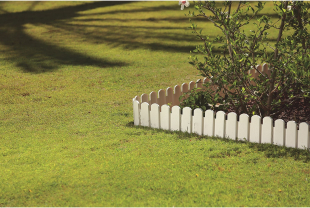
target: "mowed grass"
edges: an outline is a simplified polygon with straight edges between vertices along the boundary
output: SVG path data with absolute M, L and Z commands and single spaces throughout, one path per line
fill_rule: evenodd
M 188 62 L 189 52 L 199 43 L 188 28 L 190 24 L 184 14 L 193 9 L 193 4 L 181 12 L 177 2 L 0 2 L 0 9 L 0 151 L 0 206 L 184 206 L 309 206 L 310 171 L 309 154 L 304 150 L 297 150 L 269 145 L 261 145 L 216 138 L 200 137 L 196 135 L 133 126 L 132 97 L 143 94 L 199 79 L 198 73 Z M 210 23 L 198 18 L 195 23 L 213 38 L 221 32 Z M 272 2 L 268 2 L 264 14 L 272 15 Z M 274 41 L 278 33 L 270 31 L 270 41 Z

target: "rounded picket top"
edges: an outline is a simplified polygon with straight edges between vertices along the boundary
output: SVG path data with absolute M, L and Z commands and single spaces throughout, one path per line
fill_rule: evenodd
M 193 123 L 192 127 L 192 131 L 193 133 L 197 133 L 198 135 L 202 135 L 203 133 L 203 110 L 201 108 L 197 108 L 194 110 L 194 114 L 192 123 Z
M 146 102 L 144 102 L 141 104 L 141 108 L 149 108 L 150 105 Z
M 272 144 L 273 142 L 273 119 L 271 117 L 267 116 L 263 118 L 262 131 L 261 139 L 261 143 L 267 143 Z
M 269 66 L 266 62 L 265 64 L 264 62 L 263 67 L 262 73 L 268 76 L 271 76 L 271 72 L 269 68 Z
M 166 94 L 165 90 L 161 89 L 159 90 L 158 91 L 158 97 L 162 96 L 166 96 Z
M 199 114 L 199 116 L 201 112 L 203 115 L 203 110 L 201 108 L 197 108 L 195 109 L 194 110 L 194 115 Z M 195 113 L 196 112 L 198 113 Z
M 150 120 L 150 127 L 155 128 L 160 128 L 160 106 L 156 103 L 155 103 L 151 105 Z
M 209 109 L 205 111 L 205 114 L 210 114 L 208 115 L 212 114 L 214 119 L 215 115 L 215 112 L 213 110 Z
M 308 123 L 303 122 L 299 124 L 298 137 L 297 147 L 300 149 L 305 149 L 305 148 L 309 149 L 310 147 L 310 137 L 309 128 L 310 128 Z
M 238 127 L 237 124 L 238 120 L 237 122 L 237 114 L 235 112 L 231 112 L 227 114 L 227 119 L 225 127 L 226 128 L 225 131 L 225 137 L 231 139 L 236 140 L 237 136 Z
M 166 104 L 165 104 L 161 106 L 161 111 L 168 111 L 168 109 L 170 113 L 170 106 Z
M 167 98 L 166 96 L 166 104 L 168 104 L 172 105 L 173 103 L 173 89 L 169 87 L 166 89 Z
M 214 135 L 219 137 L 224 138 L 225 134 L 225 123 L 226 121 L 225 116 L 225 112 L 223 111 L 218 111 L 216 114 L 215 122 Z
M 196 87 L 198 88 L 202 88 L 202 84 L 203 84 L 201 79 L 198 79 L 196 82 Z
M 165 104 L 161 106 L 160 119 L 160 128 L 166 130 L 170 130 L 170 106 L 169 106 L 166 104 Z
M 149 98 L 148 94 L 142 94 L 141 97 L 141 103 L 146 102 L 150 101 L 149 100 Z
M 179 105 L 180 101 L 179 103 L 179 97 L 180 97 L 182 93 L 181 92 L 181 87 L 178 85 L 177 84 L 174 88 L 174 94 L 173 101 L 172 105 L 175 106 L 175 105 Z
M 255 75 L 256 69 L 255 70 L 252 66 L 251 68 L 248 72 L 249 75 L 250 73 L 253 77 Z
M 253 115 L 251 118 L 251 123 L 253 119 L 256 120 L 260 120 L 261 122 L 261 117 L 258 115 Z
M 274 134 L 273 136 L 274 140 L 274 144 L 276 145 L 283 146 L 285 145 L 285 124 L 284 120 L 280 119 L 277 119 L 275 122 L 274 130 Z
M 249 115 L 248 115 L 244 113 L 239 116 L 239 121 L 242 120 L 244 120 L 249 121 L 249 117 L 250 119 Z
M 249 141 L 252 142 L 257 143 L 261 143 L 261 117 L 257 115 L 255 115 L 251 117 L 250 130 L 250 134 Z
M 237 114 L 234 112 L 230 112 L 229 114 L 228 112 L 225 130 L 225 137 L 235 140 L 237 137 Z
M 136 95 L 133 99 L 133 101 L 138 101 L 139 103 L 139 97 L 137 96 Z
M 271 123 L 269 122 L 274 120 L 269 116 L 267 116 L 262 119 L 264 124 L 264 122 L 266 122 Z
M 149 104 L 147 102 L 143 102 L 141 105 L 140 116 L 140 120 L 141 126 L 151 127 L 150 126 L 150 117 Z
M 178 106 L 173 106 L 172 109 L 170 120 L 170 127 L 171 131 L 179 131 L 181 128 L 181 108 Z
M 182 93 L 188 92 L 189 91 L 188 86 L 188 84 L 187 83 L 183 83 L 181 86 L 181 89 Z
M 149 94 L 150 96 L 150 103 L 148 104 L 152 105 L 153 103 L 157 103 L 157 93 L 153 91 Z
M 184 107 L 182 110 L 182 114 L 188 114 L 192 115 L 192 109 L 189 107 Z
M 158 92 L 158 96 L 157 103 L 159 106 L 163 106 L 161 105 L 166 104 L 166 92 L 164 90 L 160 89 Z
M 256 65 L 256 69 L 260 71 L 261 73 L 262 71 L 262 65 Z M 255 72 L 258 74 L 259 74 L 257 71 Z
M 235 112 L 231 112 L 227 114 L 227 121 L 229 118 L 232 119 L 236 118 L 237 121 L 237 114 Z
M 288 121 L 287 124 L 286 132 L 285 137 L 285 146 L 287 147 L 291 147 L 296 148 L 297 146 L 297 123 L 294 121 Z
M 181 87 L 179 85 L 175 85 L 174 88 L 174 93 L 181 92 Z
M 153 103 L 151 106 L 151 109 L 155 109 L 156 107 L 156 109 L 160 107 L 157 103 Z
M 223 111 L 218 111 L 216 114 L 216 119 L 219 115 L 219 117 L 225 117 L 225 112 Z
M 133 111 L 134 121 L 134 125 L 140 125 L 140 105 L 139 101 L 137 101 L 134 97 L 133 102 Z
M 195 88 L 196 83 L 192 81 L 189 83 L 189 91 L 193 89 L 194 88 Z
M 203 79 L 203 84 L 208 83 L 206 82 L 210 82 L 210 81 L 207 77 Z
M 245 141 L 243 140 L 249 141 L 249 117 L 250 119 L 249 115 L 245 114 L 241 114 L 239 117 L 238 128 L 238 140 L 241 141 Z
M 207 136 L 214 136 L 214 127 L 215 115 L 213 110 L 208 109 L 208 110 L 205 111 L 204 126 L 203 134 Z
M 181 108 L 178 106 L 173 106 L 172 108 L 172 112 L 179 111 L 181 112 Z

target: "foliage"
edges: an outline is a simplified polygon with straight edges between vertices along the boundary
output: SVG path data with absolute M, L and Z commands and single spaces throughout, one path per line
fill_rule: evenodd
M 238 114 L 244 113 L 251 114 L 257 114 L 261 116 L 271 116 L 281 112 L 284 108 L 288 108 L 299 99 L 309 96 L 310 87 L 309 76 L 310 56 L 308 53 L 310 44 L 310 40 L 306 25 L 309 24 L 307 14 L 310 4 L 301 2 L 294 2 L 288 8 L 288 2 L 274 2 L 275 7 L 280 23 L 280 27 L 276 27 L 276 23 L 271 24 L 270 17 L 263 15 L 259 18 L 257 14 L 262 11 L 266 3 L 260 2 L 257 3 L 256 9 L 244 1 L 238 3 L 236 10 L 232 12 L 232 5 L 237 3 L 230 1 L 226 1 L 223 8 L 217 8 L 214 2 L 206 1 L 205 3 L 201 2 L 195 2 L 195 9 L 199 11 L 198 16 L 193 12 L 189 12 L 189 17 L 205 17 L 214 24 L 214 26 L 220 29 L 223 35 L 211 40 L 209 36 L 202 36 L 201 31 L 197 32 L 197 25 L 194 24 L 190 27 L 196 35 L 205 44 L 197 46 L 193 52 L 204 54 L 204 61 L 200 62 L 196 56 L 190 56 L 191 61 L 190 64 L 200 71 L 202 76 L 206 77 L 211 81 L 205 84 L 206 89 L 214 88 L 214 92 L 209 92 L 208 100 L 213 107 L 218 103 L 222 104 L 224 109 L 231 108 Z M 266 41 L 268 33 L 267 32 L 270 28 L 274 28 L 278 30 L 278 36 L 274 48 Z M 255 16 L 257 22 L 252 22 L 258 30 L 251 30 L 251 34 L 247 36 L 244 30 L 241 32 L 242 27 L 249 24 Z M 268 63 L 272 69 L 270 74 L 262 73 L 255 67 L 261 63 Z M 223 44 L 218 48 L 222 50 L 222 56 L 215 54 L 213 45 L 217 42 Z M 259 75 L 256 80 L 248 72 L 250 68 L 255 68 Z M 292 29 L 296 30 L 294 34 L 283 38 L 283 32 Z M 186 93 L 187 98 L 182 105 L 188 101 L 191 97 L 197 94 Z M 203 8 L 207 9 L 213 15 L 207 15 L 203 10 Z M 267 46 L 273 50 L 273 53 L 267 53 Z M 248 13 L 250 9 L 254 13 L 250 16 Z M 247 5 L 246 11 L 240 9 Z
M 210 106 L 207 104 L 210 103 L 212 98 L 211 98 L 210 94 L 205 91 L 201 91 L 200 88 L 194 88 L 194 89 L 190 91 L 190 95 L 188 98 L 184 97 L 188 94 L 182 94 L 185 95 L 180 97 L 183 98 L 185 98 L 182 103 L 181 101 L 180 108 L 189 107 L 193 109 L 200 108 L 204 111 L 210 109 Z

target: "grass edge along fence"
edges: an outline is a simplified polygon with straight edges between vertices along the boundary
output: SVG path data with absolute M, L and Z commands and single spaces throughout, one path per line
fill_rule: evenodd
M 206 78 L 203 80 L 199 79 L 195 82 L 192 81 L 188 84 L 184 82 L 181 86 L 177 85 L 173 89 L 169 87 L 165 91 L 161 89 L 157 92 L 152 92 L 149 94 L 142 94 L 141 97 L 137 96 L 133 97 L 133 109 L 134 125 L 138 125 L 165 130 L 186 132 L 206 136 L 214 136 L 236 140 L 244 140 L 255 143 L 268 143 L 283 146 L 302 149 L 306 148 L 310 151 L 310 141 L 309 124 L 303 122 L 299 124 L 299 129 L 297 129 L 297 125 L 295 121 L 289 121 L 286 126 L 282 119 L 278 119 L 273 122 L 273 119 L 268 116 L 263 118 L 261 123 L 261 117 L 257 115 L 251 117 L 246 114 L 241 114 L 238 121 L 236 113 L 232 112 L 227 114 L 227 119 L 224 111 L 219 111 L 215 114 L 213 110 L 206 110 L 203 117 L 203 110 L 199 108 L 193 110 L 189 107 L 184 107 L 181 113 L 179 97 L 184 93 L 198 87 L 203 89 L 203 83 L 210 81 Z M 263 73 L 270 73 L 267 64 L 262 65 L 257 65 L 256 68 Z M 258 76 L 258 72 L 254 69 L 248 71 L 254 78 Z

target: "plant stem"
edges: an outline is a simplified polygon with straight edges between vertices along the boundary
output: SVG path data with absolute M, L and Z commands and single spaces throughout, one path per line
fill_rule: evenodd
M 266 115 L 263 116 L 270 116 L 271 110 L 271 104 L 273 100 L 273 96 L 274 90 L 275 81 L 277 73 L 277 69 L 276 71 L 274 67 L 273 66 L 272 76 L 270 82 L 269 89 L 269 93 L 267 103 L 267 108 Z M 277 43 L 279 43 L 281 39 L 284 27 L 284 25 L 286 17 L 286 13 L 284 12 L 282 16 L 281 25 L 279 31 L 278 37 L 277 39 Z M 274 55 L 274 62 L 276 62 L 278 58 L 278 48 L 276 47 Z M 287 8 L 288 2 L 289 1 L 285 1 L 284 6 L 285 10 Z

